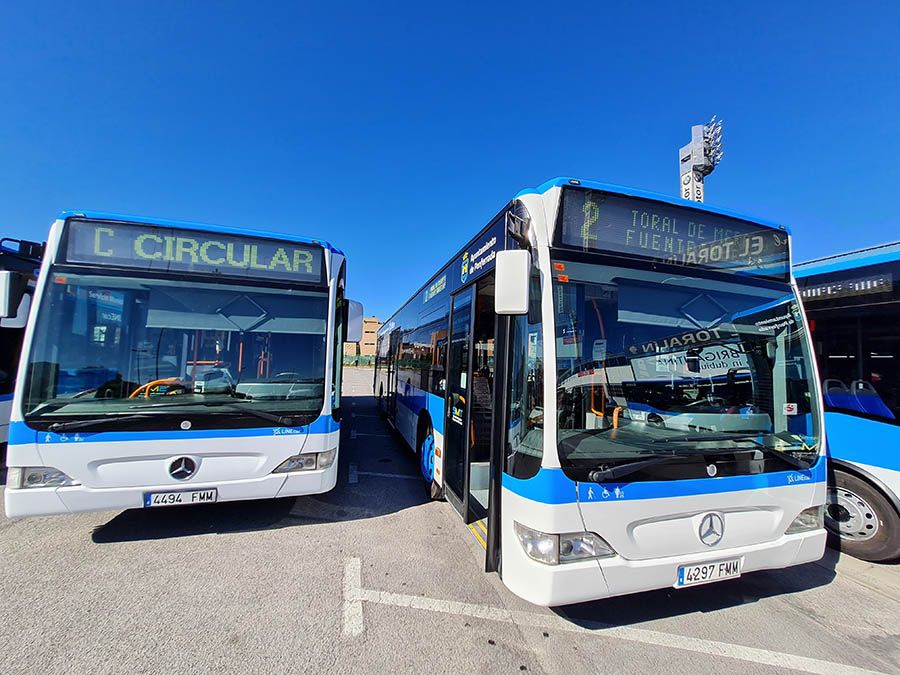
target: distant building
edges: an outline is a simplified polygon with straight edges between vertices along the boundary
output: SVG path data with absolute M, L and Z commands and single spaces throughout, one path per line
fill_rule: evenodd
M 346 342 L 344 345 L 344 352 L 345 362 L 371 362 L 376 352 L 377 335 L 381 325 L 381 323 L 376 316 L 363 318 L 363 333 L 361 342 Z

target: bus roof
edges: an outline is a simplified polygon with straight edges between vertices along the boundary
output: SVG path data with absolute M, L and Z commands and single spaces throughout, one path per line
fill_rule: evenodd
M 850 251 L 800 263 L 794 264 L 794 275 L 799 278 L 840 271 L 900 260 L 900 242 L 894 242 Z
M 145 224 L 162 227 L 169 227 L 183 229 L 191 229 L 210 232 L 219 232 L 243 236 L 263 237 L 307 244 L 317 244 L 334 253 L 344 256 L 344 252 L 324 240 L 311 238 L 290 234 L 192 222 L 98 211 L 68 210 L 59 214 L 58 218 L 62 220 L 74 217 Z
M 702 203 L 686 200 L 668 195 L 619 185 L 569 177 L 556 177 L 534 188 L 525 189 L 519 192 L 516 197 L 528 194 L 542 194 L 555 187 L 574 186 L 606 191 L 619 194 L 664 202 L 675 206 L 688 207 L 732 218 L 736 218 L 776 229 L 784 230 L 790 233 L 789 228 L 778 223 L 726 209 Z
M 518 192 L 513 199 L 529 194 L 542 194 L 555 187 L 571 186 L 584 187 L 625 195 L 665 202 L 676 206 L 693 208 L 729 217 L 737 218 L 765 226 L 790 232 L 788 228 L 770 221 L 744 215 L 728 210 L 667 195 L 619 185 L 568 177 L 555 177 L 534 188 L 527 188 Z M 395 311 L 383 323 L 378 333 L 380 335 L 387 330 L 391 321 L 425 289 L 434 281 L 474 242 L 487 231 L 493 221 L 492 217 L 475 235 L 432 275 Z

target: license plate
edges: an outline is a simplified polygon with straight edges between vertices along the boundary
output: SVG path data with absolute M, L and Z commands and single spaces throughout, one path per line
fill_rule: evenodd
M 155 507 L 173 506 L 208 503 L 213 503 L 217 501 L 217 489 L 207 489 L 203 490 L 183 491 L 148 493 L 144 493 L 144 506 L 148 508 Z
M 740 558 L 693 565 L 679 566 L 676 587 L 683 587 L 703 584 L 740 576 Z

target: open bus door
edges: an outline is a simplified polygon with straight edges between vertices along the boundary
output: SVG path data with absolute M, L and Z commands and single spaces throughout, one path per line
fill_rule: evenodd
M 506 391 L 505 378 L 505 354 L 498 343 L 498 329 L 507 319 L 494 314 L 494 282 L 492 274 L 453 296 L 449 338 L 443 469 L 444 491 L 448 500 L 460 514 L 486 552 L 486 571 L 496 571 L 499 557 L 499 515 L 500 481 L 503 453 L 498 431 L 503 429 L 502 415 L 496 415 L 498 396 L 502 401 Z
M 397 375 L 400 348 L 401 342 L 401 331 L 399 327 L 389 334 L 389 347 L 387 369 L 387 415 L 392 424 L 396 424 L 396 415 Z

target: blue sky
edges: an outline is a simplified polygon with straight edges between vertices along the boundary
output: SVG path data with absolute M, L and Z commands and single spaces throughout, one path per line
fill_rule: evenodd
M 57 211 L 73 208 L 117 211 L 326 237 L 349 254 L 349 293 L 365 303 L 367 312 L 387 316 L 518 190 L 557 175 L 573 175 L 677 194 L 677 148 L 688 141 L 690 126 L 717 114 L 725 120 L 725 160 L 707 182 L 707 202 L 789 224 L 795 233 L 796 260 L 900 238 L 900 3 L 886 2 L 750 3 L 622 3 L 485 5 L 463 4 L 322 3 L 91 3 L 3 3 L 0 7 L 0 235 L 42 238 Z

